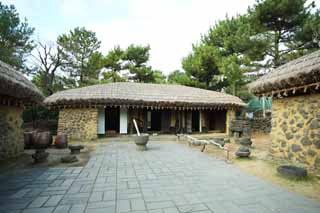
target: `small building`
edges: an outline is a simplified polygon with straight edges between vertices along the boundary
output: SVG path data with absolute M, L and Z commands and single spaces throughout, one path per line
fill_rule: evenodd
M 26 78 L 19 72 L 14 69 L 10 66 L 0 61 L 0 159 L 5 159 L 11 157 L 15 157 L 21 153 L 24 148 L 23 135 L 23 131 L 21 127 L 22 123 L 23 123 L 22 118 L 23 109 L 26 104 L 37 104 L 43 101 L 44 98 L 37 88 Z
M 272 110 L 272 126 L 271 135 L 272 139 L 271 154 L 275 157 L 287 159 L 297 163 L 301 163 L 310 167 L 320 168 L 320 51 L 317 51 L 292 61 L 268 73 L 249 85 L 250 90 L 259 97 L 273 97 Z
M 237 97 L 223 93 L 196 88 L 178 85 L 162 84 L 154 84 L 123 82 L 116 83 L 102 84 L 58 92 L 46 98 L 44 102 L 49 108 L 59 108 L 58 133 L 64 133 L 73 138 L 88 139 L 95 139 L 100 135 L 129 134 L 136 133 L 132 122 L 134 118 L 137 122 L 141 132 L 178 133 L 209 132 L 223 132 L 227 133 L 230 121 L 235 115 L 235 111 L 246 105 Z

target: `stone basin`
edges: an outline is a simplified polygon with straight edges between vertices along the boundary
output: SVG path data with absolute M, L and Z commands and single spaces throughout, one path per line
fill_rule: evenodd
M 132 136 L 134 137 L 134 141 L 137 146 L 137 149 L 140 150 L 146 150 L 146 146 L 148 142 L 149 138 L 149 134 L 140 134 L 140 136 L 136 135 Z
M 289 165 L 278 166 L 277 170 L 279 174 L 288 178 L 294 178 L 299 179 L 306 178 L 307 176 L 307 170 L 305 168 Z
M 84 147 L 83 145 L 69 145 L 68 147 L 70 150 L 72 155 L 73 154 L 80 154 L 80 151 L 85 148 Z
M 249 157 L 251 153 L 249 148 L 244 146 L 242 146 L 236 151 L 235 155 L 238 157 L 243 157 L 241 158 L 248 157 Z
M 76 156 L 74 155 L 67 155 L 69 156 L 65 156 L 61 158 L 61 162 L 64 163 L 71 163 L 78 162 L 78 160 Z
M 252 142 L 250 138 L 248 137 L 243 137 L 245 138 L 240 138 L 239 141 L 240 144 L 244 146 L 251 146 L 252 144 Z

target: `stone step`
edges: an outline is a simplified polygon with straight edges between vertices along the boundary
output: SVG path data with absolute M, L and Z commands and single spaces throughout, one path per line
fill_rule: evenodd
M 103 139 L 104 141 L 109 142 L 128 142 L 133 141 L 133 136 L 131 135 L 119 135 L 121 136 L 111 137 L 107 137 Z M 163 141 L 175 141 L 177 140 L 177 136 L 175 135 L 155 135 L 157 136 L 150 135 L 149 140 L 150 142 Z

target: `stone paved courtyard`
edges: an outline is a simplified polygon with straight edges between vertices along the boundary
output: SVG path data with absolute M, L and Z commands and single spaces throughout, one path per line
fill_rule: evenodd
M 145 213 L 176 213 L 199 212 L 203 213 L 216 212 L 222 213 L 227 212 L 251 212 L 255 213 L 262 212 L 315 212 L 320 213 L 320 205 L 307 199 L 291 193 L 276 186 L 243 173 L 234 167 L 181 144 L 171 143 L 151 143 L 147 152 L 135 151 L 135 144 L 123 143 L 110 143 L 97 146 L 96 152 L 85 167 L 63 168 L 39 168 L 20 170 L 9 176 L 2 177 L 0 181 L 0 212 L 46 213 L 50 212 L 61 213 L 79 213 L 83 212 L 94 213 L 124 213 L 128 212 Z

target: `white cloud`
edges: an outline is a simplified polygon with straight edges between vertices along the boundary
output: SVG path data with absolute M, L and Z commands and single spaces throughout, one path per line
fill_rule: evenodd
M 199 41 L 201 34 L 205 33 L 215 22 L 225 17 L 227 13 L 231 16 L 240 13 L 244 13 L 249 5 L 253 4 L 255 0 L 228 0 L 220 1 L 204 0 L 176 1 L 164 0 L 160 1 L 140 0 L 130 0 L 130 18 L 101 23 L 94 23 L 87 27 L 96 32 L 98 36 L 102 41 L 102 49 L 104 53 L 114 46 L 118 44 L 124 48 L 132 43 L 139 44 L 150 44 L 151 48 L 151 58 L 150 63 L 155 69 L 159 69 L 163 71 L 167 74 L 175 69 L 181 69 L 181 59 L 188 54 L 191 49 L 192 43 Z

